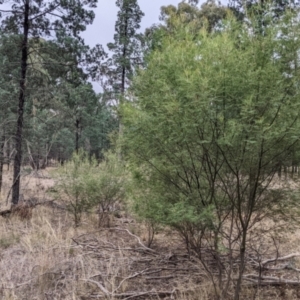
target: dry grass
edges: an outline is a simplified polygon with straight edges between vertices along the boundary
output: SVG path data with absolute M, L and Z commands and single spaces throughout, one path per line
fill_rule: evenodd
M 98 220 L 95 214 L 85 215 L 81 226 L 74 229 L 72 217 L 65 211 L 60 209 L 39 205 L 33 209 L 31 218 L 21 219 L 17 214 L 7 218 L 0 218 L 0 299 L 7 300 L 29 299 L 44 300 L 65 299 L 69 300 L 82 299 L 155 299 L 204 300 L 213 299 L 213 287 L 202 267 L 189 259 L 181 241 L 175 233 L 170 230 L 160 231 L 156 236 L 151 250 L 147 248 L 147 228 L 137 223 L 127 215 L 112 219 L 111 228 L 97 228 Z M 48 172 L 44 171 L 39 177 L 29 174 L 22 177 L 22 192 L 25 201 L 37 198 L 40 202 L 52 198 L 45 192 L 54 185 Z M 265 287 L 260 289 L 243 287 L 241 299 L 300 299 L 300 293 L 297 288 L 289 288 L 283 286 L 279 288 Z M 300 252 L 300 230 L 296 230 L 292 233 L 283 235 L 274 253 L 279 250 L 281 255 L 285 253 Z M 1 208 L 5 207 L 5 201 L 11 182 L 12 173 L 6 172 L 2 197 Z M 300 268 L 300 260 L 296 257 L 294 261 L 296 266 Z M 266 240 L 267 249 L 274 246 L 271 242 Z
M 75 229 L 72 218 L 66 211 L 39 205 L 33 209 L 32 214 L 29 218 L 20 218 L 20 214 L 13 214 L 7 218 L 0 218 L 0 299 L 91 299 L 96 296 L 107 299 L 128 298 L 137 293 L 142 294 L 137 299 L 154 299 L 164 296 L 168 297 L 177 294 L 179 289 L 183 291 L 182 297 L 186 299 L 193 299 L 190 286 L 194 284 L 195 290 L 200 288 L 196 284 L 203 277 L 202 273 L 196 281 L 188 276 L 189 267 L 184 260 L 178 264 L 183 268 L 174 276 L 176 266 L 170 257 L 170 249 L 174 248 L 178 242 L 166 237 L 165 233 L 160 233 L 157 239 L 161 241 L 155 244 L 156 250 L 150 251 L 142 246 L 145 238 L 144 228 L 129 217 L 123 218 L 114 218 L 112 226 L 116 229 L 108 228 L 97 228 L 98 220 L 96 215 L 86 215 L 80 227 Z M 49 177 L 48 173 L 44 171 L 42 175 L 28 174 L 22 176 L 22 194 L 25 202 L 35 198 L 40 202 L 51 199 L 46 191 L 53 186 L 53 181 Z M 4 179 L 4 189 L 2 196 L 1 209 L 5 208 L 12 176 L 11 172 L 6 172 Z M 142 236 L 140 243 L 138 235 Z M 177 249 L 182 254 L 182 248 Z M 161 275 L 163 280 L 158 280 Z
M 38 173 L 30 171 L 30 169 L 25 168 L 22 172 L 21 181 L 21 186 L 20 199 L 26 201 L 34 199 L 36 200 L 43 201 L 49 199 L 49 196 L 46 191 L 54 185 L 54 180 L 49 176 L 53 168 L 50 168 L 46 170 L 42 170 L 38 171 Z M 11 190 L 13 175 L 12 167 L 9 171 L 5 169 L 3 176 L 3 185 L 2 190 L 0 194 L 0 209 L 4 209 L 4 208 L 9 206 L 8 200 L 11 194 Z
M 175 251 L 171 253 L 168 247 L 172 244 L 171 240 L 161 248 L 157 242 L 153 252 L 144 248 L 137 238 L 125 231 L 134 224 L 113 224 L 118 227 L 101 229 L 94 228 L 94 224 L 98 224 L 96 218 L 86 218 L 83 225 L 75 230 L 72 226 L 73 222 L 67 213 L 56 211 L 54 215 L 50 208 L 40 206 L 33 210 L 32 219 L 25 221 L 15 216 L 8 219 L 0 218 L 0 225 L 1 235 L 0 242 L 0 299 L 90 299 L 101 296 L 110 299 L 127 298 L 137 293 L 141 295 L 135 299 L 156 299 L 165 295 L 166 300 L 170 296 L 178 294 L 181 299 L 198 299 L 199 282 L 203 281 L 204 275 L 198 270 L 184 257 L 176 256 L 175 252 L 182 253 L 182 249 L 172 247 Z M 146 297 L 142 296 L 147 291 Z M 192 270 L 191 275 L 188 270 Z
M 16 216 L 8 219 L 1 219 L 0 224 L 1 238 L 10 242 L 9 246 L 5 245 L 1 250 L 0 273 L 0 279 L 2 288 L 3 299 L 10 299 L 10 297 L 15 297 L 12 299 L 24 299 L 24 294 L 26 299 L 47 299 L 41 296 L 47 284 L 47 277 L 51 277 L 59 276 L 60 269 L 63 268 L 73 260 L 70 255 L 71 243 L 68 237 L 75 234 L 72 226 L 68 226 L 68 217 L 64 214 L 56 216 L 56 220 L 51 220 L 49 217 L 50 210 L 44 207 L 40 207 L 35 210 L 31 219 L 27 221 L 22 220 Z

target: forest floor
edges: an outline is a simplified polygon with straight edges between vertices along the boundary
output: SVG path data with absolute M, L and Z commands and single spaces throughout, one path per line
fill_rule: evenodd
M 198 260 L 189 256 L 181 238 L 173 230 L 161 229 L 156 235 L 150 249 L 147 245 L 148 239 L 147 227 L 137 221 L 129 214 L 122 210 L 114 214 L 110 220 L 110 228 L 98 228 L 98 214 L 92 213 L 84 216 L 81 226 L 74 228 L 72 217 L 62 205 L 53 200 L 49 192 L 55 183 L 50 176 L 49 170 L 34 174 L 25 169 L 22 178 L 22 195 L 24 202 L 31 201 L 39 204 L 26 215 L 12 215 L 0 218 L 0 300 L 18 299 L 31 300 L 80 299 L 84 300 L 93 299 L 178 299 L 182 300 L 211 299 L 214 292 L 207 273 Z M 298 285 L 278 285 L 278 287 L 255 287 L 244 286 L 241 299 L 300 299 L 300 281 Z M 300 252 L 300 229 L 280 237 L 280 244 L 267 253 L 264 259 L 269 258 L 270 253 L 276 253 L 280 256 Z M 9 206 L 6 202 L 12 178 L 12 172 L 5 171 L 0 211 Z M 300 259 L 293 257 L 294 272 L 291 276 L 295 280 L 300 272 Z

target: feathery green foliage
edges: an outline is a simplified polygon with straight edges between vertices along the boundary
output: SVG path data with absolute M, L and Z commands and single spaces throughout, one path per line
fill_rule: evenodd
M 71 159 L 68 161 L 54 173 L 57 180 L 56 187 L 58 191 L 58 195 L 59 199 L 66 203 L 68 209 L 74 218 L 75 227 L 80 225 L 82 214 L 89 212 L 95 207 L 98 207 L 99 221 L 99 225 L 109 225 L 108 213 L 112 211 L 116 203 L 123 201 L 124 195 L 124 171 L 119 165 L 116 156 L 111 153 L 106 153 L 102 162 L 99 165 L 97 161 L 94 157 L 90 158 L 82 149 L 78 153 L 74 153 Z
M 284 53 L 290 49 L 281 47 L 282 39 L 278 38 L 282 32 L 279 26 L 267 28 L 264 35 L 255 35 L 251 28 L 239 24 L 233 19 L 228 19 L 223 25 L 223 30 L 218 33 L 210 34 L 203 28 L 195 38 L 194 27 L 178 24 L 175 33 L 162 39 L 162 47 L 150 55 L 147 70 L 141 70 L 134 83 L 133 90 L 136 101 L 123 107 L 125 129 L 123 138 L 124 152 L 132 168 L 136 185 L 135 206 L 138 213 L 146 219 L 151 220 L 174 227 L 182 234 L 190 248 L 201 256 L 201 238 L 205 232 L 211 233 L 216 241 L 223 236 L 225 224 L 233 220 L 239 234 L 236 238 L 239 242 L 241 263 L 238 283 L 236 289 L 238 296 L 244 265 L 244 259 L 248 230 L 257 221 L 257 217 L 262 215 L 276 218 L 275 212 L 284 203 L 288 208 L 289 202 L 282 191 L 275 191 L 269 186 L 276 173 L 280 162 L 286 160 L 299 141 L 299 127 L 300 97 L 298 81 L 298 69 L 292 68 L 288 77 L 281 69 L 287 62 Z M 290 41 L 290 47 L 299 49 L 299 42 L 295 39 Z M 218 252 L 222 248 L 217 242 L 213 248 Z

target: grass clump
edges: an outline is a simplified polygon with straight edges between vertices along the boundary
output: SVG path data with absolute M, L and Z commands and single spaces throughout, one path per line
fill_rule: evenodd
M 6 249 L 15 244 L 19 242 L 19 237 L 18 237 L 14 235 L 8 235 L 10 236 L 5 236 L 0 238 L 0 248 L 5 249 Z

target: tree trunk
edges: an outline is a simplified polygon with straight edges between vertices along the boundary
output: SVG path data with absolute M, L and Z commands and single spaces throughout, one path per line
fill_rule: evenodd
M 126 71 L 126 64 L 125 66 L 123 62 L 121 78 L 121 90 L 120 105 L 121 103 L 122 105 L 125 92 Z M 123 135 L 123 130 L 122 117 L 123 116 L 119 115 L 119 136 L 122 137 Z M 123 54 L 122 52 L 123 61 L 126 61 L 127 49 L 127 45 L 125 42 L 123 45 Z M 128 21 L 126 17 L 125 21 L 124 40 L 126 40 L 127 39 Z M 120 161 L 122 161 L 122 156 L 121 149 L 119 149 L 118 152 L 119 152 L 118 155 Z
M 282 170 L 282 166 L 280 162 L 278 166 L 278 171 L 277 171 L 279 179 L 281 180 Z
M 11 148 L 11 143 L 10 141 L 12 140 L 8 139 L 6 143 L 5 155 L 7 164 L 7 171 L 11 170 L 10 169 L 11 151 L 12 151 Z
M 286 165 L 284 165 L 284 170 L 285 180 L 287 180 L 288 173 L 288 169 Z
M 1 140 L 0 151 L 0 195 L 1 195 L 3 180 L 3 173 L 4 157 L 4 151 L 5 137 L 6 139 L 5 133 L 6 135 L 5 130 L 5 124 L 3 127 L 3 131 Z
M 75 122 L 76 130 L 75 145 L 75 149 L 77 154 L 78 154 L 79 148 L 79 139 L 80 131 L 79 133 L 80 127 L 80 123 L 79 119 L 76 119 L 76 124 Z
M 235 289 L 234 300 L 239 300 L 240 293 L 241 289 L 242 282 L 242 278 L 245 268 L 245 259 L 246 243 L 247 229 L 245 228 L 243 228 L 242 236 L 242 240 L 240 248 L 240 257 L 239 270 L 237 283 Z
M 127 48 L 127 43 L 125 42 L 123 45 L 122 57 L 123 59 L 122 73 L 121 78 L 121 97 L 123 97 L 125 92 L 125 88 L 126 70 L 127 65 L 124 65 L 124 62 L 126 62 Z M 128 21 L 127 16 L 125 20 L 124 37 L 124 41 L 126 41 L 128 33 L 127 34 L 128 26 Z
M 126 67 L 124 64 L 122 68 L 121 83 L 121 93 L 120 104 L 124 103 L 123 102 L 123 98 L 125 93 L 125 89 L 126 71 Z M 123 134 L 123 127 L 122 122 L 122 118 L 119 114 L 119 135 L 122 136 Z M 123 47 L 123 52 L 122 57 L 123 55 L 123 60 L 125 61 L 127 53 L 127 48 L 125 43 Z M 125 39 L 127 35 L 127 20 L 126 18 L 125 27 Z
M 19 200 L 20 186 L 20 174 L 22 159 L 22 142 L 23 120 L 24 108 L 25 98 L 26 78 L 28 55 L 28 44 L 29 22 L 29 0 L 26 0 L 25 3 L 24 12 L 23 35 L 22 47 L 21 66 L 21 74 L 19 90 L 19 98 L 18 113 L 17 126 L 15 138 L 15 148 L 16 152 L 14 161 L 13 185 L 12 190 L 12 204 L 17 205 Z

